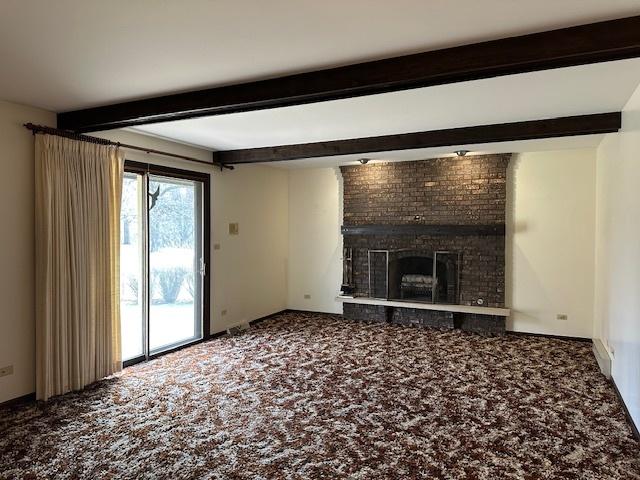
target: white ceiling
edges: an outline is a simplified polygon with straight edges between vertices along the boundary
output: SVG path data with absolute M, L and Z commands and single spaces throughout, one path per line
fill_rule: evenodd
M 615 111 L 620 111 L 640 82 L 640 58 L 620 61 L 543 71 L 341 100 L 146 125 L 133 130 L 215 150 L 223 150 L 324 141 L 509 122 Z
M 0 98 L 57 111 L 63 111 L 167 93 L 251 80 L 503 37 L 640 14 L 640 0 L 327 0 L 200 0 L 178 1 L 141 0 L 0 0 Z

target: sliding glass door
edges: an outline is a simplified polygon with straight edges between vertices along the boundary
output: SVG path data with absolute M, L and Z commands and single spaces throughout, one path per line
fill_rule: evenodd
M 150 288 L 149 323 L 149 352 L 155 353 L 180 344 L 202 338 L 202 277 L 204 272 L 201 266 L 204 261 L 202 247 L 202 182 L 149 175 L 149 282 Z
M 208 193 L 208 178 L 200 174 L 169 169 L 129 164 L 124 178 L 121 223 L 121 310 L 123 359 L 127 365 L 159 353 L 201 340 L 206 334 L 208 319 L 205 314 L 208 303 L 207 273 L 206 269 L 208 255 L 206 238 L 208 234 L 205 218 Z

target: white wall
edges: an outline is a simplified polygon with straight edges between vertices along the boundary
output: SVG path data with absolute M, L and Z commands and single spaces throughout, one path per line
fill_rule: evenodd
M 340 231 L 342 212 L 342 192 L 340 171 L 336 168 L 319 168 L 315 169 L 294 169 L 289 171 L 289 247 L 288 308 L 333 313 L 342 313 L 342 303 L 335 300 L 342 281 L 342 237 Z M 305 294 L 311 297 L 305 300 Z
M 34 392 L 35 350 L 34 256 L 34 143 L 32 134 L 21 125 L 28 122 L 55 125 L 55 115 L 50 112 L 0 101 L 0 164 L 2 171 L 0 178 L 0 217 L 1 221 L 0 254 L 0 367 L 14 365 L 14 375 L 0 378 L 0 402 Z
M 596 272 L 594 337 L 600 338 L 612 357 L 612 376 L 636 424 L 640 428 L 640 85 L 623 110 L 622 132 L 607 135 L 597 151 Z
M 506 257 L 506 303 L 513 311 L 507 325 L 507 330 L 591 338 L 593 322 L 595 199 L 595 149 L 527 153 L 514 155 L 509 165 L 508 176 Z M 568 315 L 568 320 L 557 320 L 557 314 Z
M 288 173 L 284 170 L 257 165 L 238 166 L 233 172 L 225 172 L 221 181 L 213 185 L 213 242 L 221 245 L 219 250 L 213 250 L 214 282 L 212 332 L 216 332 L 245 321 L 249 321 L 286 309 L 287 297 L 288 213 Z M 239 222 L 239 235 L 228 235 L 228 223 Z M 226 310 L 227 314 L 222 317 L 221 310 Z

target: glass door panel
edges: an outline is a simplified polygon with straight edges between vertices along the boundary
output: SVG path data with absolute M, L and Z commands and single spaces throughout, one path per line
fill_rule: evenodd
M 121 211 L 121 226 L 120 293 L 122 353 L 123 361 L 145 356 L 145 294 L 143 270 L 144 259 L 143 250 L 144 245 L 143 198 L 143 180 L 142 175 L 131 173 L 124 173 Z
M 149 211 L 148 221 L 149 239 L 149 353 L 151 354 L 202 338 L 202 277 L 204 273 L 201 267 L 203 261 L 202 240 L 202 182 L 152 175 L 148 175 L 148 193 Z
M 121 252 L 120 265 L 122 358 L 125 366 L 141 361 L 155 354 L 202 339 L 204 335 L 204 287 L 205 283 L 204 224 L 205 180 L 192 179 L 189 172 L 176 173 L 176 176 L 151 174 L 148 167 L 144 170 L 128 171 L 124 174 L 121 213 Z

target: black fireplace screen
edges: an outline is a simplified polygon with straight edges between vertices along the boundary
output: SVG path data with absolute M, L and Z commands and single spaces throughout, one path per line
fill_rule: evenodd
M 446 251 L 424 252 L 409 250 L 368 250 L 369 279 L 369 297 L 381 299 L 396 299 L 436 303 L 459 304 L 459 285 L 461 261 L 461 256 L 459 252 Z
M 389 298 L 389 256 L 390 252 L 387 250 L 368 250 L 368 257 L 369 291 L 369 296 L 374 298 L 383 299 Z

